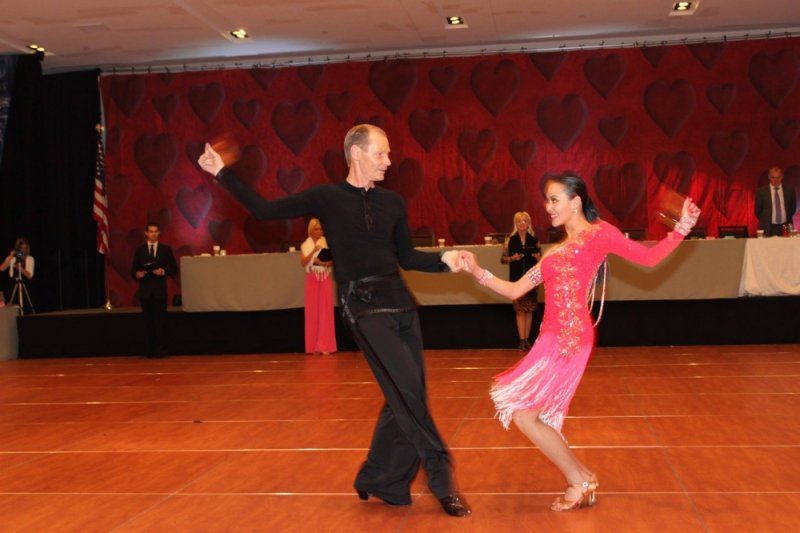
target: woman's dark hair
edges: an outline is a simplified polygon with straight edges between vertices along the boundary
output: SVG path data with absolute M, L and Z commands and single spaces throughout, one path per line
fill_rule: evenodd
M 580 197 L 582 204 L 583 213 L 587 221 L 591 222 L 599 219 L 599 214 L 597 209 L 588 193 L 587 187 L 583 179 L 571 172 L 566 172 L 560 175 L 546 178 L 540 184 L 542 193 L 544 196 L 548 183 L 555 182 L 563 185 L 569 198 Z

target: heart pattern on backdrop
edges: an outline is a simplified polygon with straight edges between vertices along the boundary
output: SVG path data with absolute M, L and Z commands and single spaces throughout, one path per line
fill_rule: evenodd
M 445 176 L 439 178 L 437 183 L 439 191 L 449 204 L 452 206 L 462 197 L 466 187 L 466 179 L 462 176 L 456 176 L 450 179 Z
M 793 50 L 785 48 L 774 54 L 764 51 L 754 54 L 750 61 L 748 73 L 751 82 L 761 96 L 774 108 L 778 108 L 781 103 L 792 91 L 797 83 L 800 72 L 800 60 Z
M 296 70 L 298 77 L 310 91 L 314 91 L 319 84 L 323 76 L 325 69 L 324 65 L 306 65 L 297 68 Z
M 446 112 L 440 109 L 433 109 L 429 111 L 422 109 L 417 109 L 410 113 L 408 120 L 409 129 L 412 135 L 425 150 L 426 152 L 430 152 L 431 148 L 440 140 L 447 130 L 448 124 L 448 117 Z
M 171 170 L 175 163 L 177 158 L 177 147 L 173 138 L 167 132 L 156 136 L 145 134 L 139 137 L 134 144 L 134 158 L 138 166 L 141 171 L 154 187 L 158 187 L 165 176 Z
M 328 108 L 331 112 L 339 121 L 343 121 L 351 110 L 354 100 L 353 95 L 349 92 L 345 91 L 340 93 L 328 93 L 326 96 L 325 101 Z
M 225 247 L 232 235 L 235 228 L 233 221 L 226 219 L 222 221 L 210 220 L 207 227 L 209 234 L 219 247 Z
M 709 42 L 690 44 L 687 47 L 691 53 L 707 70 L 711 70 L 716 65 L 725 49 L 727 43 L 723 40 L 718 42 Z
M 204 124 L 209 125 L 217 115 L 225 99 L 225 89 L 218 83 L 205 84 L 195 85 L 190 88 L 188 94 L 188 99 L 190 106 L 196 115 Z
M 207 216 L 212 204 L 212 196 L 209 188 L 205 185 L 201 185 L 193 189 L 189 187 L 181 187 L 178 191 L 176 197 L 176 203 L 180 212 L 193 228 L 197 228 L 202 220 Z
M 587 107 L 582 97 L 576 94 L 569 94 L 561 100 L 555 96 L 549 96 L 542 99 L 537 106 L 537 123 L 545 135 L 564 153 L 577 139 L 584 128 L 588 113 Z
M 649 64 L 650 63 L 653 68 L 657 68 L 661 61 L 668 52 L 668 48 L 665 46 L 660 46 L 652 47 L 644 46 L 639 49 Z
M 587 80 L 594 89 L 606 100 L 609 95 L 618 85 L 622 79 L 625 72 L 625 64 L 621 57 L 617 54 L 612 53 L 604 57 L 597 55 L 593 55 L 587 58 L 584 64 L 584 73 Z
M 282 189 L 288 194 L 292 194 L 298 191 L 305 181 L 305 174 L 303 169 L 298 167 L 292 168 L 294 169 L 279 168 L 277 172 L 277 180 Z
M 169 122 L 179 107 L 179 100 L 175 94 L 153 97 L 151 100 L 152 105 L 161 117 L 164 122 Z
M 478 231 L 478 224 L 474 221 L 468 220 L 463 222 L 455 221 L 450 222 L 449 227 L 450 234 L 457 244 L 471 244 L 476 243 Z
M 723 115 L 727 112 L 735 99 L 737 92 L 736 86 L 730 83 L 726 83 L 722 84 L 712 84 L 707 87 L 706 95 L 710 103 Z
M 622 116 L 616 117 L 603 117 L 598 122 L 598 128 L 601 134 L 613 147 L 617 147 L 625 135 L 628 129 L 628 120 Z
M 536 154 L 538 148 L 535 141 L 529 139 L 525 140 L 512 140 L 509 144 L 509 152 L 513 159 L 520 169 L 525 170 Z
M 115 104 L 125 116 L 129 118 L 133 116 L 139 108 L 146 92 L 145 80 L 143 76 L 113 76 L 110 85 L 110 94 Z
M 507 106 L 517 93 L 520 82 L 519 70 L 514 60 L 504 59 L 496 63 L 492 61 L 482 61 L 473 68 L 470 80 L 472 90 L 482 105 L 495 117 Z
M 493 130 L 485 129 L 478 132 L 471 130 L 465 130 L 459 135 L 458 142 L 459 151 L 467 163 L 476 173 L 480 173 L 487 163 L 491 160 L 495 153 L 497 145 L 497 137 Z
M 332 182 L 337 183 L 344 181 L 347 177 L 349 170 L 342 148 L 334 148 L 326 151 L 323 157 L 323 167 L 325 170 L 328 177 Z
M 595 191 L 599 199 L 621 224 L 636 208 L 639 204 L 646 191 L 646 176 L 644 171 L 638 163 L 626 163 L 621 168 L 614 164 L 603 165 L 598 168 L 594 178 Z
M 746 193 L 738 184 L 731 185 L 733 186 L 717 188 L 713 200 L 717 209 L 727 221 L 729 220 L 732 214 L 736 213 L 739 206 L 750 201 L 751 195 Z
M 127 176 L 119 174 L 108 177 L 106 181 L 108 205 L 111 213 L 115 213 L 124 206 L 131 194 L 133 187 L 132 180 Z
M 708 142 L 708 150 L 711 157 L 719 166 L 723 170 L 727 176 L 732 177 L 736 171 L 746 158 L 749 148 L 749 138 L 746 133 L 740 130 L 736 130 L 729 132 L 717 132 L 711 135 Z
M 784 150 L 788 150 L 800 133 L 800 120 L 794 119 L 774 119 L 770 125 L 770 132 L 773 138 L 780 147 Z
M 113 253 L 108 255 L 108 259 L 112 267 L 126 283 L 130 284 L 134 282 L 130 272 L 135 248 L 144 242 L 144 229 L 132 229 L 126 232 L 112 229 L 109 236 L 110 240 L 110 247 Z
M 368 77 L 368 84 L 373 93 L 383 105 L 393 113 L 396 113 L 409 97 L 415 88 L 417 81 L 417 68 L 415 63 L 404 59 L 399 60 L 376 62 L 370 67 Z
M 165 207 L 161 208 L 152 208 L 147 210 L 147 223 L 153 222 L 159 225 L 159 229 L 163 232 L 167 231 L 172 219 L 172 211 L 168 208 Z
M 252 144 L 246 146 L 242 149 L 240 158 L 236 163 L 231 166 L 232 169 L 238 177 L 252 189 L 257 189 L 259 183 L 267 171 L 268 167 L 268 160 L 266 155 L 260 146 Z
M 254 67 L 248 71 L 257 84 L 264 90 L 268 90 L 273 81 L 277 78 L 281 71 L 280 69 L 270 68 L 262 68 Z
M 695 168 L 695 162 L 693 157 L 688 151 L 681 151 L 674 154 L 665 152 L 659 153 L 654 160 L 653 171 L 661 183 L 666 185 L 684 195 L 688 194 L 689 189 Z
M 249 130 L 256 120 L 260 112 L 260 101 L 253 99 L 249 100 L 236 100 L 233 104 L 233 112 L 237 119 Z
M 527 203 L 527 196 L 522 183 L 518 180 L 510 180 L 502 185 L 494 182 L 488 181 L 481 186 L 477 198 L 479 208 L 484 217 L 495 230 L 499 232 L 504 231 L 513 226 L 513 217 L 516 212 L 525 210 Z
M 438 92 L 443 95 L 447 94 L 457 79 L 457 72 L 454 66 L 449 66 L 445 67 L 432 67 L 429 72 L 429 79 Z
M 274 131 L 284 143 L 295 155 L 299 155 L 302 150 L 315 135 L 319 126 L 319 112 L 315 104 L 307 99 L 294 104 L 286 101 L 277 104 L 272 113 L 272 123 Z
M 256 253 L 275 252 L 279 251 L 281 243 L 289 240 L 291 233 L 292 226 L 290 220 L 267 220 L 261 221 L 257 220 L 251 216 L 248 216 L 244 225 L 244 233 L 247 241 L 252 250 Z
M 677 80 L 669 86 L 663 80 L 658 80 L 651 83 L 646 89 L 644 101 L 647 113 L 666 135 L 671 139 L 681 129 L 694 111 L 696 99 L 693 86 L 687 80 Z
M 390 166 L 385 175 L 384 184 L 385 187 L 396 192 L 405 198 L 406 202 L 412 200 L 420 191 L 422 187 L 424 179 L 424 172 L 420 163 L 416 159 L 410 158 L 406 158 L 397 166 Z
M 533 64 L 546 80 L 551 81 L 569 54 L 569 52 L 560 51 L 558 52 L 553 52 L 535 53 L 527 54 Z

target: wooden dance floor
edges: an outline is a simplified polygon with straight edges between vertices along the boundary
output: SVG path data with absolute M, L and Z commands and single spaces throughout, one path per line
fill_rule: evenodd
M 528 532 L 796 532 L 800 495 L 800 345 L 737 346 L 601 348 L 594 355 L 563 429 L 578 454 L 600 477 L 597 507 L 564 514 L 550 512 L 549 504 L 564 487 L 559 473 L 515 429 L 506 433 L 494 419 L 487 391 L 490 377 L 520 357 L 512 350 L 427 351 L 428 377 L 432 409 L 454 457 L 459 486 L 473 508 L 473 516 L 461 519 L 446 516 L 427 490 L 423 472 L 413 484 L 413 505 L 395 508 L 375 501 L 359 502 L 352 488 L 354 475 L 365 454 L 382 397 L 359 353 L 348 352 L 330 356 L 279 355 L 177 356 L 162 361 L 123 357 L 0 361 L 0 530 L 7 532 L 299 532 Z

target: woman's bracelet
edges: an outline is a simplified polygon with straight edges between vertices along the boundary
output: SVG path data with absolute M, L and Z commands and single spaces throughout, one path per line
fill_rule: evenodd
M 489 282 L 495 277 L 488 269 L 484 269 L 482 274 L 477 278 L 477 281 L 482 285 L 488 285 Z
M 689 234 L 697 222 L 697 218 L 694 217 L 682 216 L 680 220 L 676 223 L 673 230 L 679 233 L 685 237 Z

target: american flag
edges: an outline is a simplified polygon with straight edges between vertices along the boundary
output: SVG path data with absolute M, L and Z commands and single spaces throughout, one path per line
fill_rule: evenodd
M 93 217 L 97 225 L 97 251 L 102 254 L 109 254 L 109 244 L 108 206 L 105 183 L 104 154 L 102 139 L 102 126 L 97 126 L 98 134 L 96 160 L 96 170 L 93 207 Z

